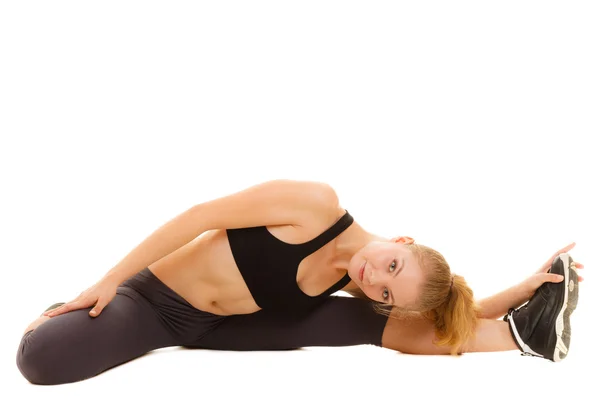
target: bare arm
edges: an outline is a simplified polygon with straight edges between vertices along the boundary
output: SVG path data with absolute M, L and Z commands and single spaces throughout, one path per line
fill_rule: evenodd
M 151 264 L 176 250 L 189 242 L 204 232 L 204 227 L 201 223 L 201 213 L 196 205 L 175 217 L 160 227 L 138 245 L 110 270 L 106 273 L 106 278 L 119 284 Z
M 553 261 L 559 254 L 568 252 L 574 248 L 575 244 L 574 242 L 557 251 L 532 275 L 520 283 L 496 294 L 478 301 L 480 308 L 480 318 L 489 319 L 496 319 L 503 316 L 511 308 L 516 308 L 520 306 L 530 299 L 538 288 L 543 284 L 547 282 L 559 283 L 564 278 L 560 275 L 548 273 Z M 575 268 L 583 268 L 582 264 L 578 262 L 574 262 Z M 583 278 L 579 277 L 580 281 Z
M 332 188 L 325 184 L 318 182 L 287 180 L 272 180 L 220 198 L 195 205 L 161 226 L 136 247 L 106 274 L 106 279 L 119 284 L 153 263 L 188 243 L 204 232 L 213 229 L 237 228 L 264 225 L 277 225 L 288 224 L 301 225 L 308 217 L 313 218 L 322 209 L 334 209 L 337 204 L 337 197 Z
M 522 282 L 496 294 L 477 301 L 480 308 L 479 318 L 490 319 L 496 319 L 501 317 L 506 314 L 509 308 L 516 308 L 523 304 L 531 297 L 530 290 Z
M 303 226 L 325 215 L 334 215 L 340 211 L 337 196 L 331 187 L 323 183 L 317 182 L 286 180 L 274 180 L 253 186 L 242 191 L 220 198 L 195 205 L 166 223 L 155 231 L 128 254 L 101 279 L 74 299 L 51 311 L 43 314 L 53 317 L 73 310 L 95 306 L 90 312 L 90 316 L 97 317 L 106 305 L 115 297 L 118 286 L 124 281 L 148 266 L 188 243 L 205 231 L 216 229 L 229 229 L 267 225 L 290 225 Z

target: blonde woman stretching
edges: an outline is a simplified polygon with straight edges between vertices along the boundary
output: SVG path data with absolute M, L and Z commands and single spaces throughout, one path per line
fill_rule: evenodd
M 534 275 L 506 291 L 476 303 L 464 277 L 452 274 L 442 254 L 405 236 L 388 239 L 369 233 L 342 207 L 333 188 L 324 183 L 275 179 L 192 207 L 160 227 L 118 263 L 103 278 L 71 301 L 53 305 L 26 329 L 17 352 L 17 366 L 26 379 L 36 384 L 58 384 L 83 380 L 158 348 L 174 346 L 230 350 L 290 349 L 307 346 L 334 346 L 372 344 L 409 353 L 434 354 L 521 349 L 525 353 L 559 361 L 567 355 L 570 339 L 569 318 L 577 303 L 579 278 L 575 268 L 582 268 L 567 255 L 573 244 L 559 251 Z M 330 296 L 341 289 L 356 297 Z M 505 321 L 496 320 L 506 313 Z

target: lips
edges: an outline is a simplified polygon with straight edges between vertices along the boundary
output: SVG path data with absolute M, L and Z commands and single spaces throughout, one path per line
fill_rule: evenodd
M 366 266 L 366 260 L 360 269 L 359 272 L 359 278 L 361 282 L 363 282 L 365 266 Z

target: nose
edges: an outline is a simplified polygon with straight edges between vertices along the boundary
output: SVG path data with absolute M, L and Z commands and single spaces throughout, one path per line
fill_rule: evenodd
M 364 279 L 368 284 L 373 286 L 383 284 L 386 282 L 387 276 L 379 271 L 373 268 L 368 268 L 370 269 L 365 269 L 364 278 Z

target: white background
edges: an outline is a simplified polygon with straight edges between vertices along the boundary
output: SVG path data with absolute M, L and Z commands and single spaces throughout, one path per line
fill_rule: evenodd
M 94 398 L 254 398 L 427 398 L 589 397 L 598 390 L 591 377 L 598 359 L 597 341 L 598 197 L 600 110 L 600 14 L 597 2 L 459 1 L 305 1 L 192 2 L 122 1 L 86 2 L 2 2 L 0 9 L 0 65 L 1 283 L 1 398 L 89 399 Z M 445 254 L 454 271 L 465 276 L 479 298 L 490 295 L 526 278 L 557 250 L 573 241 L 578 242 L 571 255 L 586 266 L 578 308 L 572 318 L 573 338 L 570 355 L 561 363 L 519 356 L 518 352 L 468 354 L 459 358 L 410 356 L 370 346 L 269 353 L 236 353 L 163 349 L 80 383 L 51 387 L 31 386 L 15 366 L 16 350 L 24 328 L 51 303 L 70 300 L 97 280 L 153 230 L 192 205 L 277 177 L 324 181 L 335 187 L 343 204 L 366 229 L 385 236 L 409 235 Z

